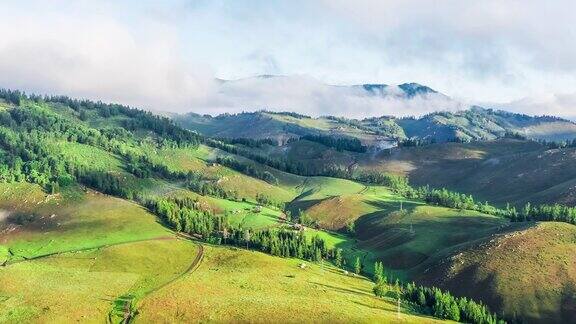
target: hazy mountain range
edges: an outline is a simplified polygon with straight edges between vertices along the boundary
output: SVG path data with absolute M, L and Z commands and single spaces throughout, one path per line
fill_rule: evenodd
M 432 112 L 445 111 L 454 112 L 468 109 L 473 106 L 478 106 L 534 115 L 553 115 L 570 119 L 574 118 L 569 109 L 576 100 L 570 95 L 551 95 L 547 97 L 533 97 L 528 93 L 525 98 L 506 103 L 474 102 L 452 97 L 428 86 L 413 82 L 398 84 L 370 83 L 345 85 L 331 85 L 309 76 L 301 75 L 280 76 L 276 75 L 261 75 L 253 77 L 231 80 L 216 79 L 207 89 L 202 99 L 192 101 L 186 109 L 170 110 L 174 112 L 190 112 L 215 115 L 226 113 L 248 112 L 262 110 L 277 111 L 289 111 L 316 117 L 324 115 L 358 118 L 376 117 L 387 115 L 399 117 L 412 116 L 421 116 Z
M 356 118 L 374 117 L 383 115 L 406 116 L 414 115 L 418 116 L 435 111 L 454 111 L 466 109 L 468 105 L 453 99 L 426 86 L 415 83 L 405 83 L 397 85 L 377 84 L 342 85 L 330 85 L 308 76 L 282 76 L 263 75 L 255 77 L 232 80 L 217 80 L 211 92 L 207 97 L 204 103 L 195 103 L 191 111 L 202 114 L 207 113 L 214 114 L 261 110 L 280 111 L 291 111 L 312 116 L 329 115 Z

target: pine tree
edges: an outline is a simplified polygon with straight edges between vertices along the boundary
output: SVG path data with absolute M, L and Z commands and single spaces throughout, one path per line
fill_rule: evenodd
M 250 232 L 247 228 L 244 232 L 244 233 L 243 237 L 246 243 L 246 247 L 247 249 L 249 248 L 249 244 L 251 237 Z
M 421 306 L 426 307 L 427 305 L 426 297 L 422 289 L 419 289 L 417 299 L 417 303 Z
M 532 209 L 531 206 L 531 205 L 528 201 L 524 207 L 523 212 L 523 218 L 525 222 L 530 216 L 530 213 Z
M 314 255 L 314 261 L 318 262 L 321 261 L 322 257 L 322 256 L 321 252 L 319 248 L 315 248 Z
M 342 249 L 338 248 L 335 253 L 335 263 L 336 267 L 337 267 L 341 268 L 342 266 L 343 257 L 342 256 Z
M 388 292 L 388 288 L 386 284 L 382 283 L 377 283 L 373 288 L 373 293 L 378 297 L 385 297 L 386 293 Z
M 381 281 L 385 282 L 384 269 L 382 262 L 375 262 L 374 267 L 374 278 L 373 278 L 376 283 L 381 282 Z
M 354 271 L 356 274 L 360 274 L 361 270 L 361 265 L 360 258 L 358 257 L 356 257 L 354 267 Z

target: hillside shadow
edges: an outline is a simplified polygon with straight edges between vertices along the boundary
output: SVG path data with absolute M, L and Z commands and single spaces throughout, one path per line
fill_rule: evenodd
M 44 232 L 57 230 L 60 226 L 60 222 L 64 221 L 68 219 L 63 217 L 55 218 L 48 214 L 42 215 L 35 212 L 26 212 L 16 211 L 10 213 L 0 224 L 0 230 L 5 230 L 10 227 L 13 227 L 30 232 Z
M 336 244 L 336 248 L 341 248 L 346 251 L 354 258 L 361 251 L 365 251 L 367 266 L 369 271 L 375 261 L 383 261 L 386 267 L 394 272 L 407 273 L 427 262 L 436 260 L 451 255 L 453 249 L 463 244 L 484 239 L 493 234 L 501 233 L 514 230 L 519 227 L 492 222 L 492 220 L 475 217 L 461 216 L 455 216 L 445 217 L 441 214 L 421 215 L 414 215 L 421 204 L 409 201 L 399 212 L 399 204 L 395 202 L 379 201 L 370 201 L 371 205 L 379 210 L 363 215 L 354 222 L 356 231 L 349 241 Z M 358 252 L 350 249 L 350 243 L 353 239 Z
M 291 212 L 293 216 L 299 216 L 301 211 L 304 211 L 321 202 L 330 198 L 325 198 L 323 199 L 318 199 L 301 201 L 299 200 L 294 200 L 288 204 L 287 209 L 287 210 Z
M 576 318 L 576 286 L 573 282 L 564 287 L 562 294 L 561 305 L 559 314 L 562 322 L 568 322 Z
M 295 197 L 293 201 L 295 201 L 300 200 L 309 196 L 313 194 L 314 192 L 315 191 L 311 188 L 307 190 L 306 190 L 296 197 Z
M 371 200 L 366 200 L 365 203 L 379 210 L 376 212 L 383 213 L 390 213 L 396 211 L 400 211 L 400 207 L 402 207 L 402 211 L 404 211 L 408 213 L 412 213 L 420 204 L 414 202 L 408 201 L 403 201 L 401 206 L 399 201 L 393 201 Z

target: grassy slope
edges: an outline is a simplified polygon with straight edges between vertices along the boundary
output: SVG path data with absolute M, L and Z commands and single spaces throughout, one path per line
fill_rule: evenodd
M 315 264 L 310 264 L 304 270 L 297 267 L 302 261 L 269 256 L 261 253 L 221 247 L 206 247 L 203 261 L 199 268 L 190 276 L 171 285 L 169 289 L 163 289 L 153 294 L 143 301 L 136 322 L 203 322 L 207 321 L 224 322 L 387 322 L 433 322 L 433 319 L 409 315 L 402 313 L 397 319 L 395 302 L 374 298 L 371 290 L 372 284 L 367 280 L 344 275 L 341 271 L 328 266 L 321 267 Z
M 56 147 L 67 160 L 73 161 L 75 165 L 93 170 L 99 170 L 114 171 L 118 172 L 122 171 L 122 161 L 117 157 L 99 148 L 83 144 L 63 141 L 55 144 Z
M 95 247 L 107 244 L 167 236 L 171 233 L 158 223 L 156 217 L 135 204 L 91 191 L 85 193 L 77 188 L 72 187 L 55 196 L 46 195 L 37 185 L 25 184 L 0 184 L 0 208 L 10 213 L 19 213 L 35 215 L 34 221 L 24 225 L 15 224 L 7 221 L 0 222 L 0 227 L 3 234 L 0 239 L 0 244 L 11 249 L 15 259 L 24 257 L 28 258 L 63 251 Z
M 318 232 L 334 246 L 340 247 L 352 254 L 360 256 L 365 265 L 370 267 L 375 259 L 382 260 L 389 273 L 428 284 L 441 286 L 464 296 L 468 296 L 485 301 L 495 310 L 503 312 L 510 318 L 517 317 L 539 322 L 569 322 L 576 313 L 576 279 L 574 254 L 576 247 L 576 226 L 560 223 L 542 223 L 527 230 L 523 229 L 524 224 L 510 224 L 505 220 L 475 212 L 454 210 L 407 201 L 376 188 L 370 188 L 359 194 L 351 194 L 323 199 L 307 210 L 308 214 L 319 221 L 321 226 L 333 229 L 342 228 L 348 221 L 356 220 L 358 246 L 345 237 Z M 399 211 L 399 200 L 403 200 L 403 212 Z
M 412 276 L 412 269 L 424 261 L 441 257 L 453 247 L 471 240 L 484 237 L 500 230 L 507 222 L 502 219 L 474 212 L 453 210 L 445 208 L 414 204 L 410 205 L 406 204 L 404 212 L 393 212 L 389 214 L 374 213 L 360 219 L 356 226 L 361 248 L 376 251 L 377 257 L 383 261 L 389 269 L 397 270 L 397 274 L 408 274 L 408 278 Z
M 122 315 L 122 299 L 129 295 L 141 297 L 154 288 L 179 275 L 194 255 L 196 249 L 184 246 L 173 239 L 154 240 L 130 243 L 72 253 L 65 253 L 38 259 L 11 264 L 0 270 L 0 319 L 7 321 L 57 322 L 66 320 L 99 321 L 112 312 L 118 320 Z M 208 279 L 215 285 L 229 286 L 229 282 L 244 282 L 222 297 L 216 298 L 213 291 L 203 291 L 202 300 L 213 305 L 229 306 L 225 312 L 211 315 L 213 320 L 227 320 L 234 316 L 282 316 L 294 312 L 299 313 L 295 320 L 313 316 L 321 320 L 340 318 L 345 310 L 347 318 L 368 321 L 395 317 L 394 304 L 373 298 L 369 282 L 341 275 L 331 268 L 321 272 L 316 268 L 300 270 L 296 267 L 299 261 L 271 257 L 255 252 L 236 251 L 215 247 L 213 251 L 225 251 L 225 261 L 218 261 L 223 271 L 236 273 L 237 277 L 226 274 L 230 281 Z M 54 218 L 69 219 L 77 225 L 68 229 L 66 221 L 52 233 L 36 232 L 37 224 L 33 223 L 13 231 L 5 242 L 6 246 L 30 257 L 54 252 L 79 249 L 135 240 L 165 237 L 170 234 L 154 221 L 152 216 L 134 204 L 100 194 L 75 192 L 77 196 L 54 198 L 52 203 L 35 203 L 46 196 L 35 185 L 7 185 L 3 192 L 3 207 L 42 214 L 52 212 L 52 207 L 59 207 L 59 214 Z M 258 227 L 276 222 L 262 221 L 263 212 L 255 217 L 244 215 L 247 226 Z M 331 245 L 342 244 L 352 245 L 349 239 L 338 235 L 321 232 Z M 330 179 L 322 179 L 319 194 L 338 193 L 342 188 L 332 188 L 326 184 L 341 183 Z M 305 276 L 287 282 L 280 279 L 287 270 L 307 272 Z M 249 303 L 270 297 L 279 296 L 260 307 L 252 307 L 251 314 L 245 313 Z M 183 311 L 178 305 L 170 304 L 164 315 L 169 317 Z M 232 207 L 252 208 L 253 204 L 222 201 Z M 284 313 L 272 312 L 271 308 L 279 303 L 285 303 Z M 181 291 L 179 280 L 166 289 L 159 291 Z M 423 318 L 401 314 L 401 318 L 414 322 Z M 57 235 L 62 241 L 46 244 L 50 235 Z M 32 204 L 16 200 L 26 192 Z M 259 287 L 254 293 L 246 292 L 241 286 Z M 294 311 L 301 304 L 311 305 L 303 312 Z M 214 275 L 209 263 L 203 268 L 207 275 Z M 205 281 L 205 277 L 196 278 L 196 272 L 192 278 L 196 284 Z M 321 308 L 312 304 L 320 295 Z M 188 302 L 187 296 L 179 296 L 181 302 Z M 188 316 L 193 308 L 186 308 L 184 316 Z M 239 263 L 234 261 L 245 257 L 250 258 Z M 151 300 L 144 298 L 144 308 Z M 261 269 L 268 269 L 263 277 Z M 245 268 L 250 263 L 255 267 Z M 193 298 L 198 298 L 196 289 Z M 215 274 L 220 278 L 222 272 Z
M 484 301 L 495 310 L 503 312 L 511 318 L 516 316 L 532 322 L 550 323 L 555 322 L 572 322 L 576 314 L 576 226 L 570 224 L 546 222 L 546 223 L 517 224 L 511 231 L 466 246 L 455 252 L 452 257 L 424 265 L 419 280 L 428 283 L 445 287 L 458 294 L 470 296 Z
M 132 296 L 138 299 L 153 289 L 178 277 L 184 273 L 197 252 L 197 247 L 193 243 L 172 238 L 165 240 L 157 240 L 129 243 L 77 253 L 67 253 L 19 263 L 0 269 L 0 322 L 70 322 L 74 321 L 91 322 L 103 322 L 113 310 L 114 305 L 121 296 Z
M 360 190 L 352 193 L 339 195 L 324 195 L 324 197 L 319 198 L 319 202 L 310 207 L 306 212 L 317 221 L 320 227 L 331 230 L 338 230 L 342 229 L 350 222 L 354 222 L 361 216 L 376 212 L 381 211 L 383 206 L 391 207 L 385 204 L 391 203 L 392 204 L 396 203 L 399 208 L 399 201 L 405 201 L 405 199 L 394 194 L 385 187 L 373 186 L 358 188 L 355 189 Z
M 238 172 L 217 164 L 211 163 L 219 156 L 232 156 L 241 161 L 249 161 L 241 157 L 229 154 L 220 150 L 201 145 L 198 150 L 190 151 L 188 156 L 181 162 L 186 163 L 187 160 L 194 160 L 193 165 L 187 170 L 195 170 L 207 175 L 220 176 L 219 184 L 226 189 L 230 190 L 234 190 L 244 196 L 255 198 L 256 194 L 263 193 L 271 197 L 280 202 L 286 202 L 291 200 L 296 196 L 296 192 L 293 187 L 294 182 L 299 183 L 292 175 L 286 174 L 279 175 L 279 171 L 273 171 L 273 174 L 280 180 L 280 185 L 276 186 L 261 180 L 250 177 Z
M 248 228 L 259 229 L 269 227 L 277 226 L 282 214 L 280 210 L 262 206 L 258 207 L 261 211 L 257 211 L 257 206 L 259 205 L 249 202 L 237 202 L 216 198 L 208 198 L 212 201 L 230 215 L 229 220 L 231 225 L 241 226 L 243 228 Z
M 514 140 L 501 140 L 491 142 L 461 144 L 455 143 L 448 143 L 440 145 L 432 145 L 416 148 L 406 148 L 393 151 L 392 155 L 382 155 L 376 160 L 364 162 L 360 167 L 404 174 L 408 175 L 412 183 L 419 185 L 429 184 L 433 187 L 447 187 L 454 190 L 473 194 L 481 199 L 502 204 L 507 202 L 522 204 L 529 200 L 536 203 L 557 202 L 572 204 L 576 203 L 576 197 L 570 189 L 576 178 L 576 149 L 547 150 L 539 144 Z
M 295 199 L 301 202 L 322 199 L 327 197 L 359 192 L 365 188 L 363 185 L 352 181 L 334 178 L 322 177 L 305 177 L 287 173 L 253 162 L 240 156 L 227 153 L 220 150 L 204 146 L 200 146 L 199 150 L 191 151 L 186 159 L 196 159 L 191 170 L 196 170 L 211 175 L 217 175 L 223 177 L 219 183 L 225 187 L 245 194 L 250 197 L 254 197 L 258 193 L 264 193 L 276 201 L 285 202 L 289 202 Z M 249 162 L 273 174 L 279 181 L 278 185 L 272 185 L 260 180 L 252 178 L 220 165 L 213 164 L 212 161 L 218 156 L 231 156 L 240 161 Z
M 358 194 L 350 194 L 324 199 L 311 206 L 307 211 L 308 215 L 315 219 L 321 227 L 333 230 L 342 229 L 348 222 L 355 222 L 357 244 L 352 245 L 348 239 L 335 245 L 344 249 L 353 250 L 361 249 L 365 265 L 370 269 L 375 259 L 382 260 L 388 269 L 396 275 L 410 278 L 413 274 L 411 270 L 426 260 L 440 258 L 452 248 L 466 242 L 488 236 L 501 230 L 508 224 L 506 220 L 472 211 L 463 211 L 440 207 L 426 205 L 421 202 L 407 200 L 393 194 L 384 187 L 369 187 Z M 402 202 L 402 211 L 400 211 L 400 202 Z
M 324 177 L 308 177 L 296 188 L 300 191 L 300 195 L 290 203 L 289 208 L 293 213 L 297 213 L 300 210 L 306 210 L 325 199 L 350 194 L 354 194 L 362 192 L 366 187 L 359 183 L 348 180 Z

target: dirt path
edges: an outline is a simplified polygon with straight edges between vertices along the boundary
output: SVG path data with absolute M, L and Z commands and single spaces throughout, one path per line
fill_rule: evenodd
M 41 259 L 68 253 L 82 252 L 86 251 L 103 249 L 115 246 L 149 241 L 168 240 L 174 240 L 181 238 L 192 241 L 198 245 L 198 252 L 188 268 L 182 273 L 176 277 L 151 290 L 141 297 L 142 298 L 153 293 L 194 272 L 200 264 L 204 256 L 204 247 L 192 237 L 186 234 L 180 233 L 176 233 L 176 236 L 166 236 L 147 239 L 134 240 L 96 246 L 79 249 L 68 250 L 51 253 L 28 258 L 22 256 L 22 260 L 11 261 L 9 260 L 0 265 L 1 266 L 7 267 L 14 264 Z M 133 305 L 133 299 L 127 299 L 123 308 L 123 316 L 122 323 L 129 323 L 134 317 L 136 308 L 131 306 Z
M 190 236 L 186 234 L 181 233 L 177 233 L 177 237 L 182 237 L 189 240 L 194 241 L 199 246 L 198 252 L 192 262 L 186 270 L 178 276 L 163 284 L 149 291 L 144 295 L 140 297 L 140 301 L 141 300 L 157 291 L 194 272 L 199 266 L 204 256 L 204 248 L 202 244 L 196 241 Z M 128 324 L 132 321 L 135 316 L 135 312 L 138 307 L 132 307 L 132 300 L 124 305 L 124 313 L 122 323 Z
M 167 282 L 157 287 L 156 287 L 147 293 L 145 295 L 149 295 L 165 287 L 189 274 L 193 273 L 198 267 L 200 264 L 204 256 L 204 248 L 202 244 L 198 243 L 197 244 L 199 248 L 198 252 L 196 256 L 188 268 L 183 273 Z

